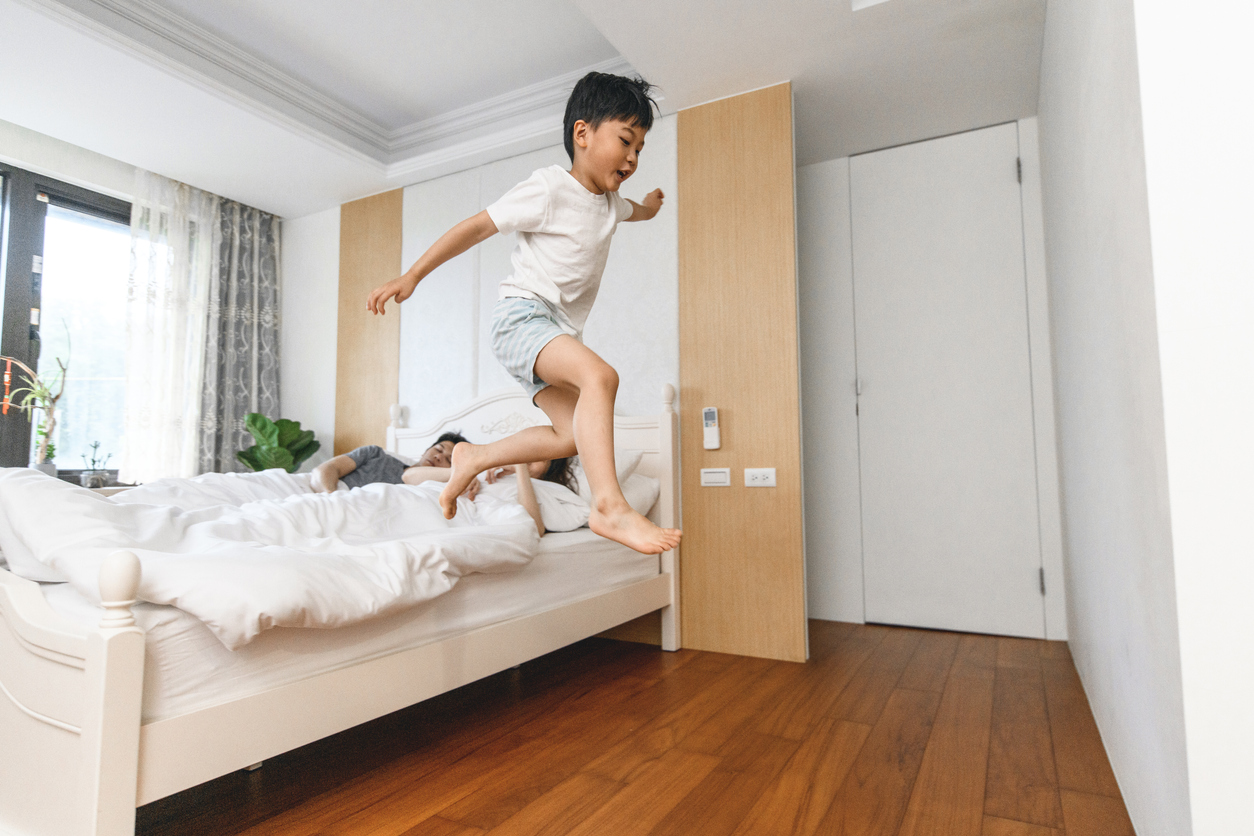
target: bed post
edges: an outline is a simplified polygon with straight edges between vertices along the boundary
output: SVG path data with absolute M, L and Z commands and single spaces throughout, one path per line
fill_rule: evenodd
M 679 522 L 679 502 L 678 417 L 674 409 L 675 389 L 671 384 L 665 384 L 662 389 L 662 411 L 659 417 L 659 441 L 661 465 L 660 472 L 669 475 L 661 480 L 660 503 L 660 522 L 663 527 L 676 527 Z M 679 548 L 661 554 L 661 571 L 670 576 L 672 605 L 661 609 L 661 645 L 664 650 L 676 651 L 681 645 L 679 566 Z
M 405 417 L 405 407 L 400 404 L 393 404 L 389 409 L 389 423 L 386 432 L 386 436 L 385 449 L 389 452 L 397 453 L 397 430 L 405 428 L 407 424 Z
M 104 615 L 97 630 L 89 636 L 86 663 L 86 711 L 83 724 L 85 811 L 89 819 L 85 832 L 97 836 L 132 836 L 135 824 L 144 655 L 144 637 L 129 608 L 136 602 L 142 570 L 137 556 L 129 551 L 115 551 L 102 562 L 99 580 Z

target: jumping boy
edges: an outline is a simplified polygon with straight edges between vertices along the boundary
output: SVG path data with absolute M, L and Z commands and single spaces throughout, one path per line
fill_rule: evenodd
M 612 236 L 619 222 L 651 220 L 662 206 L 663 192 L 656 188 L 639 203 L 621 198 L 617 189 L 635 172 L 655 105 L 643 80 L 592 72 L 575 84 L 564 117 L 564 146 L 573 163 L 569 172 L 559 165 L 538 170 L 491 206 L 449 230 L 402 276 L 373 290 L 366 308 L 381 315 L 388 300 L 406 301 L 423 278 L 443 263 L 497 233 L 517 232 L 511 275 L 502 281 L 492 323 L 492 348 L 498 359 L 552 421 L 552 427 L 533 427 L 488 445 L 456 444 L 452 454 L 452 473 L 439 499 L 446 518 L 456 514 L 456 498 L 479 473 L 492 467 L 579 455 L 595 498 L 589 524 L 592 531 L 644 553 L 661 553 L 678 545 L 681 531 L 660 528 L 629 506 L 616 479 L 612 417 L 619 375 L 582 342 L 582 331 L 599 287 Z

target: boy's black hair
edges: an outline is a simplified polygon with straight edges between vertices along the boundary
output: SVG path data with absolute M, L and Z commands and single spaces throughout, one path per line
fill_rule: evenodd
M 454 444 L 469 441 L 458 432 L 449 431 L 440 435 L 430 446 L 434 446 L 445 441 L 452 441 Z
M 569 157 L 574 160 L 573 128 L 576 122 L 582 120 L 595 129 L 607 120 L 620 119 L 640 127 L 647 131 L 652 127 L 656 103 L 650 95 L 653 86 L 639 77 L 632 78 L 593 71 L 587 74 L 576 84 L 568 100 L 564 118 L 564 145 Z

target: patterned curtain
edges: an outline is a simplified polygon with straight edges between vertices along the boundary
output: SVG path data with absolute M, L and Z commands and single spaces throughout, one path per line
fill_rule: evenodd
M 199 446 L 199 472 L 247 470 L 236 458 L 235 453 L 254 444 L 243 423 L 247 413 L 260 412 L 273 419 L 279 419 L 279 218 L 229 200 L 219 201 L 214 244 L 215 263 L 209 291 Z

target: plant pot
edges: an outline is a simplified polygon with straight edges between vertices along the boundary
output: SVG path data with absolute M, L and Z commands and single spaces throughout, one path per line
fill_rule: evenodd
M 30 467 L 55 478 L 57 475 L 57 468 L 54 462 L 50 461 L 44 461 L 44 462 L 30 465 Z
M 83 487 L 88 488 L 100 488 L 104 487 L 108 484 L 110 476 L 109 471 L 101 469 L 102 470 L 83 470 L 80 474 L 80 482 Z

